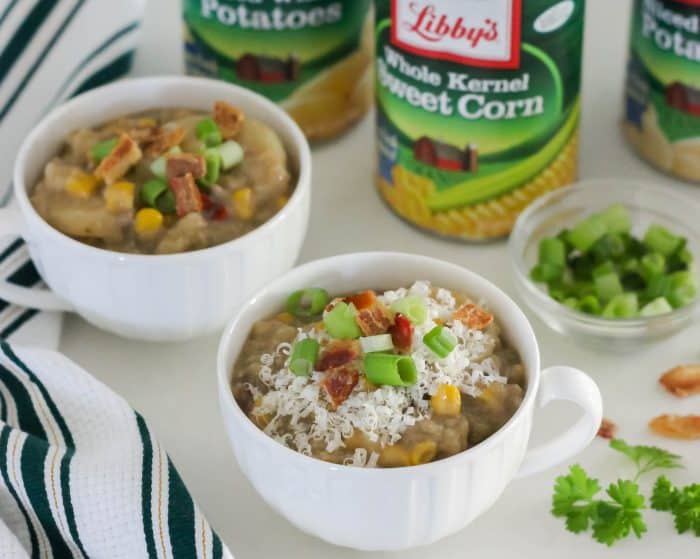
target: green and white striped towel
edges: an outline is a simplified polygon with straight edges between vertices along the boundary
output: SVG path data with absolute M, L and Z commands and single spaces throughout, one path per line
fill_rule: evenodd
M 13 164 L 18 149 L 27 132 L 50 109 L 70 97 L 124 75 L 129 69 L 146 0 L 0 0 L 0 139 L 0 207 L 9 199 Z M 0 299 L 0 338 L 7 338 L 19 343 L 30 343 L 50 347 L 57 346 L 60 329 L 60 316 L 56 313 L 39 313 L 35 310 L 19 308 Z M 21 241 L 0 239 L 0 277 L 25 286 L 43 287 Z
M 2 341 L 0 345 L 0 558 L 79 558 L 102 559 L 181 558 L 224 559 L 232 557 L 212 530 L 193 501 L 172 464 L 143 419 L 121 398 L 65 357 L 53 351 L 12 347 Z

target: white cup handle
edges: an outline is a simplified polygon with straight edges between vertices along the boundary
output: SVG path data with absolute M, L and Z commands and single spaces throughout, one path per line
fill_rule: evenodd
M 584 414 L 576 423 L 563 433 L 550 441 L 528 451 L 516 477 L 524 477 L 550 468 L 572 457 L 584 449 L 595 437 L 602 420 L 602 398 L 596 383 L 586 374 L 575 368 L 563 366 L 554 366 L 542 371 L 540 388 L 537 397 L 537 406 L 542 407 L 555 400 L 564 400 L 573 402 L 583 409 Z
M 73 311 L 72 305 L 49 290 L 41 290 L 15 285 L 0 277 L 0 298 L 16 305 L 47 311 Z M 0 209 L 0 239 L 19 237 L 23 237 L 22 219 L 18 209 L 13 206 Z

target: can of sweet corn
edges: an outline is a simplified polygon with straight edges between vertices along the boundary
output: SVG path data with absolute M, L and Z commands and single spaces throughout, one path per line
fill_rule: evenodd
M 281 104 L 298 123 L 310 140 L 322 140 L 338 135 L 365 114 L 372 102 L 372 31 L 371 0 L 183 0 L 185 62 L 187 74 L 217 78 L 249 88 Z
M 376 26 L 377 182 L 380 193 L 392 209 L 410 223 L 443 236 L 465 240 L 484 240 L 508 235 L 519 213 L 538 196 L 576 180 L 584 8 L 585 0 L 376 0 Z
M 625 109 L 623 129 L 627 139 L 640 156 L 659 169 L 689 181 L 700 181 L 700 0 L 634 0 L 630 37 L 630 52 L 625 93 Z

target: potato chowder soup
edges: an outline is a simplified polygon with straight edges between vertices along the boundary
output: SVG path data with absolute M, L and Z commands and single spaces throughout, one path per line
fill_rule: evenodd
M 43 176 L 31 194 L 31 201 L 38 212 L 49 224 L 70 237 L 97 247 L 123 252 L 149 254 L 167 254 L 206 248 L 240 237 L 268 220 L 286 203 L 293 185 L 286 152 L 278 135 L 263 122 L 247 117 L 242 111 L 226 102 L 217 101 L 211 114 L 187 109 L 158 109 L 125 116 L 92 128 L 79 129 L 68 135 L 62 149 L 45 167 Z
M 517 352 L 508 346 L 493 315 L 467 297 L 420 280 L 409 287 L 379 293 L 369 290 L 331 299 L 323 288 L 309 288 L 290 294 L 284 312 L 254 324 L 233 371 L 232 389 L 239 406 L 258 427 L 278 442 L 301 453 L 330 462 L 365 467 L 393 467 L 423 464 L 459 453 L 483 441 L 505 424 L 521 404 L 526 381 L 524 368 Z

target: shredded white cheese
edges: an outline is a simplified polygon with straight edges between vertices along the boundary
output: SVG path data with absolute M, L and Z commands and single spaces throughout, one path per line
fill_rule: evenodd
M 262 354 L 260 361 L 259 378 L 269 389 L 267 393 L 251 392 L 257 403 L 252 413 L 268 420 L 264 430 L 272 438 L 307 455 L 312 454 L 312 443 L 321 444 L 329 454 L 344 446 L 344 438 L 351 437 L 357 428 L 371 441 L 382 446 L 398 443 L 407 428 L 431 415 L 429 396 L 433 395 L 441 384 L 454 384 L 466 395 L 478 396 L 485 385 L 495 382 L 505 384 L 508 379 L 500 374 L 498 360 L 492 356 L 499 342 L 499 330 L 495 323 L 484 331 L 470 329 L 461 322 L 451 320 L 457 304 L 452 293 L 444 289 L 434 290 L 428 282 L 418 281 L 408 289 L 403 288 L 378 295 L 379 300 L 387 306 L 409 294 L 422 297 L 428 311 L 428 320 L 415 327 L 411 352 L 418 374 L 417 384 L 406 388 L 386 386 L 370 391 L 365 390 L 361 381 L 349 397 L 335 411 L 331 408 L 320 386 L 324 373 L 315 372 L 309 377 L 298 377 L 288 370 L 288 358 L 280 370 L 272 370 L 277 356 L 289 356 L 292 344 L 280 343 L 273 354 Z M 439 359 L 422 341 L 423 336 L 437 325 L 436 320 L 448 327 L 459 343 L 445 359 Z M 379 456 L 359 447 L 345 462 L 355 466 L 375 467 Z M 299 329 L 294 342 L 311 337 L 324 346 L 331 340 L 324 331 Z

